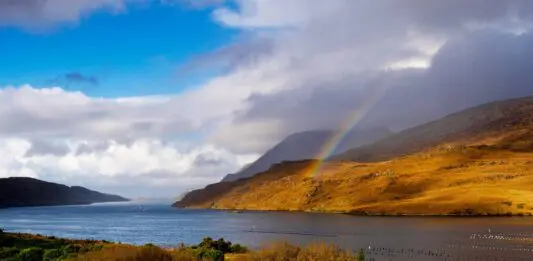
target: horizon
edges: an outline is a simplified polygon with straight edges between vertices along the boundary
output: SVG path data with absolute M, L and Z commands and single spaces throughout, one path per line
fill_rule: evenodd
M 186 192 L 213 183 L 253 162 L 288 135 L 311 130 L 338 130 L 321 149 L 320 159 L 328 158 L 350 130 L 383 127 L 393 130 L 402 130 L 484 103 L 532 95 L 533 78 L 529 71 L 533 56 L 533 2 L 507 0 L 470 2 L 409 0 L 400 2 L 387 0 L 368 1 L 256 0 L 119 0 L 69 1 L 44 0 L 40 1 L 0 1 L 0 108 L 0 177 L 29 177 L 70 186 L 81 186 L 101 192 L 132 198 L 174 199 Z

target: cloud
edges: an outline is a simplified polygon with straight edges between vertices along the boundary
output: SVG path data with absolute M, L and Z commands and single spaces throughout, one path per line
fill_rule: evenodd
M 85 83 L 93 85 L 97 85 L 99 84 L 99 80 L 94 76 L 85 75 L 78 72 L 71 72 L 64 75 L 65 80 L 66 80 L 71 83 Z
M 222 4 L 228 0 L 162 0 L 160 1 L 164 4 L 171 5 L 178 5 L 183 6 L 183 5 L 194 8 L 203 8 L 207 7 L 218 6 Z
M 533 2 L 526 0 L 463 1 L 391 0 L 361 1 L 330 0 L 326 1 L 304 0 L 239 0 L 212 5 L 212 18 L 221 25 L 244 33 L 233 44 L 203 55 L 178 69 L 180 73 L 206 68 L 219 70 L 222 74 L 178 95 L 117 98 L 113 99 L 90 97 L 80 92 L 69 92 L 59 87 L 35 88 L 31 86 L 9 87 L 0 90 L 0 174 L 33 176 L 72 184 L 77 182 L 104 190 L 146 195 L 159 194 L 174 195 L 219 179 L 222 175 L 236 171 L 292 132 L 338 127 L 356 112 L 363 112 L 369 105 L 372 109 L 360 123 L 360 127 L 386 126 L 398 130 L 483 102 L 531 94 L 533 80 L 527 70 L 533 66 L 533 45 L 532 24 Z M 113 9 L 122 5 L 111 1 L 92 1 L 90 5 L 82 1 L 74 1 L 74 16 L 50 15 L 38 8 L 36 17 L 47 23 L 69 23 L 77 21 L 83 15 L 101 8 Z M 1 15 L 0 23 L 28 27 L 27 21 Z M 377 97 L 376 105 L 367 103 Z
M 152 139 L 140 139 L 128 144 L 123 144 L 113 140 L 109 140 L 107 149 L 95 150 L 81 154 L 76 152 L 83 146 L 88 145 L 88 141 L 71 139 L 55 147 L 26 139 L 12 138 L 0 139 L 0 169 L 1 177 L 14 176 L 29 176 L 62 183 L 105 189 L 113 187 L 115 193 L 119 193 L 129 196 L 171 196 L 179 194 L 181 189 L 191 189 L 204 184 L 218 181 L 221 175 L 212 170 L 229 172 L 240 167 L 239 158 L 223 149 L 208 145 L 199 146 L 189 150 L 181 149 L 179 144 Z M 215 159 L 217 164 L 213 166 L 212 162 L 201 162 L 196 159 L 209 155 Z M 62 148 L 60 152 L 55 149 Z
M 214 143 L 239 153 L 262 152 L 287 135 L 297 131 L 321 128 L 335 128 L 345 121 L 350 114 L 363 109 L 371 96 L 380 95 L 376 87 L 387 90 L 360 124 L 368 126 L 383 125 L 396 129 L 401 129 L 483 102 L 528 94 L 529 78 L 523 73 L 530 65 L 519 56 L 529 57 L 530 51 L 525 48 L 529 42 L 533 10 L 533 2 L 499 0 L 489 3 L 479 0 L 465 2 L 460 0 L 444 1 L 409 0 L 349 1 L 338 0 L 326 1 L 297 0 L 289 2 L 273 0 L 269 1 L 237 1 L 232 5 L 215 9 L 212 17 L 222 25 L 243 30 L 251 37 L 268 38 L 268 53 L 252 49 L 244 57 L 255 57 L 241 63 L 237 57 L 230 72 L 211 81 L 202 88 L 232 92 L 234 111 L 229 117 L 225 117 L 208 139 Z
M 37 140 L 39 139 L 31 141 L 31 146 L 29 150 L 28 149 L 24 155 L 26 157 L 40 156 L 43 155 L 61 156 L 65 155 L 69 153 L 69 147 L 65 144 L 63 143 L 53 142 L 42 140 Z
M 222 159 L 218 157 L 219 156 L 213 153 L 204 153 L 206 154 L 201 154 L 199 155 L 195 158 L 193 163 L 198 166 L 207 166 L 212 165 L 210 166 L 215 166 L 219 165 L 223 163 Z
M 126 4 L 124 0 L 21 0 L 0 0 L 0 26 L 15 26 L 33 30 L 41 30 L 57 24 L 71 24 L 76 23 L 85 16 L 93 12 L 101 10 L 108 10 L 112 12 L 117 12 L 123 10 Z
M 19 87 L 8 87 L 0 90 L 0 173 L 0 177 L 15 176 L 28 176 L 71 185 L 81 185 L 131 196 L 173 196 L 190 189 L 217 181 L 225 174 L 235 171 L 256 158 L 256 154 L 237 154 L 203 140 L 201 131 L 216 122 L 217 116 L 201 110 L 192 110 L 185 106 L 202 106 L 201 101 L 195 101 L 196 96 L 191 93 L 183 96 L 115 98 L 109 99 L 89 97 L 80 92 L 70 92 L 57 87 L 38 89 L 28 85 Z M 195 139 L 190 139 L 191 135 L 199 136 Z
M 0 121 L 2 125 L 0 129 L 0 134 L 5 136 L 16 135 L 31 138 L 35 137 L 50 138 L 70 138 L 74 137 L 93 138 L 115 138 L 120 137 L 127 138 L 144 137 L 157 135 L 162 136 L 171 132 L 187 131 L 192 127 L 186 117 L 178 117 L 171 119 L 169 113 L 157 112 L 156 110 L 169 105 L 170 101 L 165 98 L 149 97 L 138 99 L 114 99 L 92 98 L 87 96 L 80 92 L 67 92 L 58 87 L 38 89 L 28 86 L 17 88 L 10 87 L 0 90 Z
M 99 85 L 99 80 L 96 76 L 88 75 L 83 74 L 79 72 L 70 72 L 63 75 L 61 75 L 49 80 L 50 83 L 55 84 L 63 84 L 69 86 L 67 85 L 74 84 L 84 84 L 95 85 L 93 86 Z

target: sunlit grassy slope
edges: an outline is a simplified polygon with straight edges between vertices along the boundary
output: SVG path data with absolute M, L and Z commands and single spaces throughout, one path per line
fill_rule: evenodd
M 327 162 L 318 174 L 311 171 L 316 162 L 306 161 L 279 164 L 267 171 L 252 178 L 230 183 L 218 183 L 190 193 L 181 201 L 176 203 L 176 207 L 193 207 L 227 209 L 306 211 L 320 211 L 384 215 L 532 215 L 533 208 L 533 99 L 527 98 L 488 104 L 449 116 L 441 120 L 414 128 L 360 149 L 353 150 L 335 158 L 339 161 Z

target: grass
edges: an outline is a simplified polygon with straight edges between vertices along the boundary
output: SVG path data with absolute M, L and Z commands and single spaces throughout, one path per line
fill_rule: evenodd
M 283 242 L 281 243 L 276 243 L 251 253 L 243 255 L 236 256 L 229 260 L 240 261 L 244 261 L 283 260 L 301 260 L 303 261 L 320 260 L 349 261 L 364 260 L 364 252 L 361 251 L 356 254 L 352 252 L 344 250 L 334 245 L 322 244 L 312 244 L 305 247 L 300 247 Z
M 76 255 L 91 252 L 98 251 L 110 243 L 102 241 L 90 240 L 72 240 L 60 239 L 53 237 L 49 237 L 37 235 L 6 233 L 0 230 L 0 260 L 19 261 L 41 261 L 64 260 L 76 256 Z
M 70 260 L 75 261 L 144 261 L 148 260 L 153 261 L 216 261 L 220 260 L 241 261 L 288 261 L 292 260 L 305 261 L 325 260 L 340 261 L 349 261 L 364 260 L 364 252 L 354 253 L 347 251 L 332 245 L 322 244 L 315 244 L 304 247 L 297 246 L 286 243 L 276 243 L 259 250 L 242 253 L 229 253 L 222 256 L 198 256 L 198 252 L 194 248 L 182 246 L 171 250 L 167 250 L 150 245 L 141 247 L 122 245 L 115 245 L 109 246 L 99 251 L 80 255 Z
M 533 196 L 533 152 L 521 152 L 498 149 L 489 149 L 475 145 L 463 146 L 461 150 L 451 150 L 443 149 L 444 145 L 430 149 L 421 153 L 400 157 L 393 160 L 373 163 L 343 162 L 327 162 L 318 173 L 312 172 L 317 161 L 304 161 L 281 164 L 250 179 L 231 183 L 223 183 L 219 189 L 216 184 L 196 192 L 184 202 L 179 202 L 182 207 L 274 211 L 301 211 L 346 213 L 372 215 L 533 215 L 531 207 Z M 239 193 L 244 186 L 248 189 L 246 193 Z
M 365 260 L 365 255 L 363 251 L 356 253 L 344 250 L 334 245 L 322 244 L 312 244 L 304 247 L 292 245 L 284 242 L 274 243 L 257 250 L 250 251 L 243 246 L 226 241 L 224 239 L 214 240 L 206 237 L 200 244 L 188 246 L 183 244 L 171 249 L 166 249 L 150 244 L 142 246 L 137 246 L 90 240 L 69 240 L 37 235 L 6 233 L 0 232 L 0 260 L 5 261 L 57 261 L 61 260 L 74 261 L 222 261 L 226 260 L 235 261 L 288 261 L 292 260 L 305 261 L 325 260 L 340 261 L 348 261 Z

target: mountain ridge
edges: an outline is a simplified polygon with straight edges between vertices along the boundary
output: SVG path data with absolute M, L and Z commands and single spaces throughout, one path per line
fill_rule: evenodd
M 23 207 L 48 206 L 71 205 L 85 205 L 94 203 L 115 202 L 120 202 L 129 201 L 128 199 L 115 195 L 102 193 L 79 186 L 68 186 L 56 183 L 44 181 L 32 178 L 16 177 L 0 178 L 0 208 Z
M 506 125 L 513 125 L 517 126 L 521 123 L 514 118 L 520 117 L 523 119 L 530 118 L 530 115 L 518 115 L 521 105 L 525 103 L 529 104 L 533 103 L 533 97 L 521 98 L 492 102 L 472 107 L 462 111 L 450 114 L 442 118 L 404 130 L 374 143 L 349 150 L 333 156 L 329 160 L 377 161 L 385 160 L 399 156 L 417 152 L 439 144 L 439 143 L 461 139 L 470 139 L 477 138 L 477 132 L 485 133 L 492 131 L 498 130 Z M 415 146 L 411 146 L 403 145 L 410 142 L 416 142 Z M 489 124 L 483 124 L 488 119 L 492 119 Z
M 336 132 L 329 130 L 313 130 L 303 132 L 295 133 L 288 136 L 265 153 L 259 159 L 245 167 L 235 174 L 229 174 L 222 179 L 221 182 L 228 182 L 235 181 L 242 178 L 248 178 L 262 172 L 266 171 L 274 164 L 286 161 L 292 161 L 315 158 L 320 152 L 325 145 Z M 335 151 L 343 151 L 352 148 L 371 143 L 382 138 L 392 134 L 391 131 L 385 128 L 373 128 L 369 129 L 357 129 L 350 132 L 341 140 Z
M 522 98 L 485 104 L 455 113 L 438 120 L 395 134 L 369 145 L 345 152 L 324 163 L 314 160 L 308 160 L 278 164 L 254 177 L 233 182 L 212 184 L 202 189 L 191 192 L 174 204 L 174 207 L 256 210 L 334 212 L 374 215 L 533 215 L 533 135 L 533 97 Z M 323 164 L 318 173 L 311 171 L 316 169 L 317 164 Z

